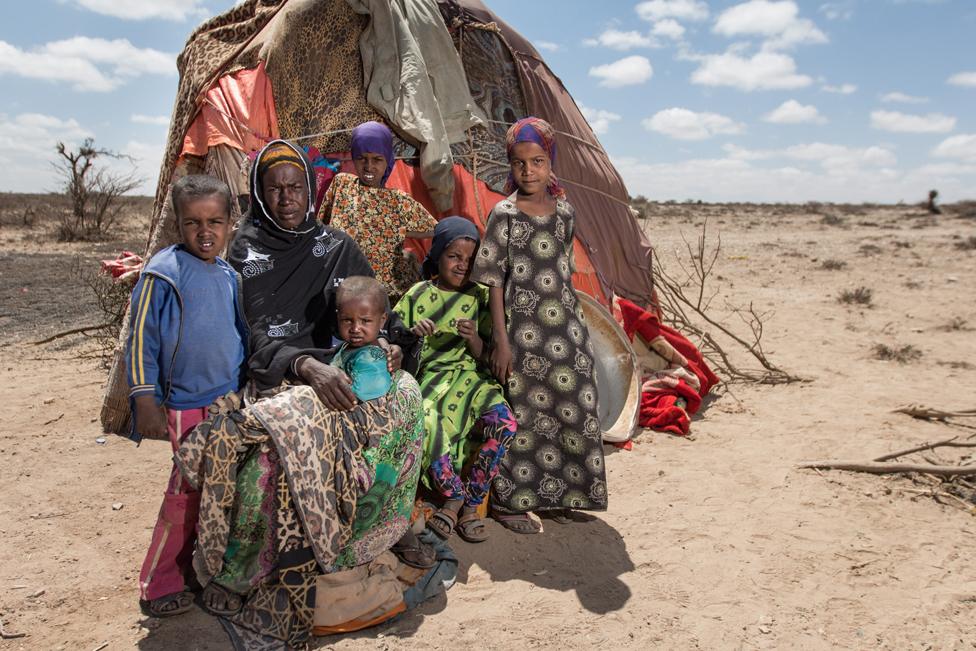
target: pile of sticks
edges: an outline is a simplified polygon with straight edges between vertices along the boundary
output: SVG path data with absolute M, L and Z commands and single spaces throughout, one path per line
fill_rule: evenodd
M 958 435 L 920 444 L 909 448 L 885 454 L 869 460 L 823 460 L 802 462 L 795 467 L 802 469 L 827 470 L 841 470 L 877 474 L 896 474 L 910 476 L 918 483 L 928 484 L 927 489 L 899 489 L 905 492 L 929 496 L 939 501 L 944 498 L 976 515 L 976 504 L 971 500 L 976 494 L 976 484 L 966 479 L 976 475 L 976 461 L 971 454 L 966 454 L 957 465 L 950 465 L 922 454 L 924 462 L 908 462 L 899 460 L 906 456 L 942 448 L 976 448 L 976 427 L 963 419 L 976 418 L 976 409 L 948 411 L 913 404 L 896 409 L 894 413 L 902 413 L 921 420 L 939 421 L 956 428 L 972 431 L 967 435 Z M 960 498 L 959 493 L 969 496 L 970 500 Z

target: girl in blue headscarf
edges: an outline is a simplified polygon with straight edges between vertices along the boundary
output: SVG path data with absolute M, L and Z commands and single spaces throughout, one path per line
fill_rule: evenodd
M 402 245 L 406 238 L 430 238 L 437 222 L 421 204 L 399 189 L 385 187 L 394 166 L 393 136 L 388 127 L 377 122 L 366 122 L 356 127 L 352 133 L 350 149 L 356 174 L 340 173 L 332 181 L 319 212 L 320 218 L 332 226 L 346 232 L 355 240 L 368 259 L 378 280 L 384 285 L 394 301 L 417 280 L 417 276 L 410 277 L 410 267 L 404 263 Z
M 454 530 L 469 543 L 487 540 L 487 526 L 477 511 L 486 497 L 492 481 L 516 431 L 516 423 L 500 385 L 492 376 L 485 363 L 486 340 L 490 337 L 491 318 L 487 288 L 471 282 L 469 276 L 480 235 L 473 223 L 463 217 L 448 217 L 437 224 L 431 249 L 422 267 L 425 280 L 410 288 L 394 309 L 415 335 L 425 337 L 417 376 L 424 401 L 426 433 L 423 454 L 424 482 L 446 499 L 427 525 L 438 535 L 446 539 Z

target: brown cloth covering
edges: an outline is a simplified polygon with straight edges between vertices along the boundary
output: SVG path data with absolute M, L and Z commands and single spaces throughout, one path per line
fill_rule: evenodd
M 462 20 L 495 23 L 516 64 L 528 114 L 546 119 L 559 133 L 557 137 L 559 149 L 556 171 L 578 216 L 577 236 L 584 244 L 607 289 L 643 305 L 653 304 L 653 288 L 651 272 L 651 245 L 630 213 L 627 192 L 623 182 L 573 99 L 531 44 L 478 0 L 442 0 L 441 5 L 454 5 L 462 10 Z M 527 115 L 514 115 L 518 119 Z

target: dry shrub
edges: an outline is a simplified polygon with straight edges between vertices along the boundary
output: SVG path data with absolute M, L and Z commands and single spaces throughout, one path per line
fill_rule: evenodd
M 873 349 L 873 354 L 874 358 L 882 361 L 893 361 L 904 364 L 916 361 L 922 357 L 922 351 L 910 344 L 900 346 L 890 347 L 885 344 L 876 344 Z
M 913 243 L 908 241 L 894 241 L 893 244 L 896 249 L 908 249 L 913 248 Z
M 882 249 L 878 246 L 874 244 L 864 244 L 859 247 L 858 251 L 861 255 L 868 256 L 873 255 L 877 255 L 882 253 Z
M 971 251 L 976 250 L 976 236 L 970 236 L 962 240 L 954 243 L 954 247 L 958 250 L 967 251 Z
M 100 316 L 99 325 L 85 334 L 97 343 L 99 351 L 107 360 L 114 350 L 117 344 L 133 287 L 133 282 L 117 282 L 109 275 L 79 258 L 74 265 L 72 273 L 83 282 L 94 297 L 98 315 Z
M 861 286 L 854 289 L 846 289 L 841 292 L 837 299 L 841 304 L 858 305 L 868 307 L 872 307 L 873 291 L 869 288 Z
M 950 321 L 943 325 L 938 327 L 937 329 L 944 332 L 950 332 L 969 331 L 973 329 L 968 326 L 968 321 L 958 316 L 954 316 Z
M 845 227 L 847 224 L 846 220 L 842 217 L 836 215 L 830 214 L 825 215 L 819 220 L 821 224 L 828 226 L 837 227 Z
M 909 289 L 921 289 L 923 284 L 917 281 L 911 280 L 904 282 L 904 286 Z
M 834 259 L 827 259 L 822 261 L 820 268 L 824 270 L 832 271 L 841 270 L 847 267 L 847 263 L 843 261 Z

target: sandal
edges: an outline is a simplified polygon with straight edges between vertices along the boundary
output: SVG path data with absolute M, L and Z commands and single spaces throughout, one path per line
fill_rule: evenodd
M 437 562 L 436 555 L 436 550 L 431 546 L 420 541 L 415 534 L 409 531 L 389 550 L 396 555 L 400 561 L 409 566 L 414 568 L 426 570 L 435 566 Z
M 451 536 L 458 521 L 458 515 L 456 511 L 448 508 L 441 508 L 433 514 L 431 518 L 427 523 L 427 527 L 440 538 L 446 540 Z
M 229 617 L 238 613 L 243 607 L 243 598 L 239 595 L 212 581 L 204 588 L 201 600 L 203 609 L 214 616 L 223 617 Z M 223 608 L 213 605 L 214 597 L 221 597 L 223 600 Z
M 486 541 L 489 537 L 486 521 L 478 514 L 477 510 L 473 510 L 459 517 L 455 528 L 459 536 L 468 543 L 477 543 Z
M 161 618 L 176 616 L 185 613 L 191 609 L 193 605 L 193 594 L 187 590 L 150 600 L 140 600 L 140 608 L 143 614 L 148 617 Z
M 541 525 L 532 519 L 527 513 L 521 514 L 506 514 L 493 512 L 491 517 L 507 529 L 516 533 L 523 534 L 539 534 L 542 530 Z

